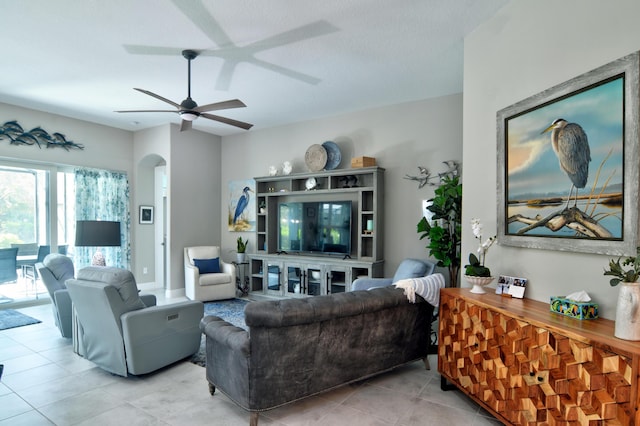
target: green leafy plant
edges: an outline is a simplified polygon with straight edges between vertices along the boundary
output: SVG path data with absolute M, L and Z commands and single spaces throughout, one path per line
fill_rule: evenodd
M 615 286 L 622 282 L 637 282 L 640 277 L 640 248 L 639 246 L 635 257 L 628 257 L 624 258 L 620 257 L 616 260 L 612 259 L 609 262 L 609 269 L 605 269 L 604 275 L 616 277 L 609 280 L 610 286 Z M 629 267 L 626 270 L 625 267 Z
M 429 200 L 430 204 L 427 208 L 433 215 L 429 221 L 424 216 L 417 225 L 417 231 L 420 235 L 420 239 L 429 238 L 429 243 L 426 247 L 429 251 L 429 255 L 438 260 L 438 266 L 448 268 L 451 286 L 456 288 L 461 263 L 460 258 L 461 233 L 462 187 L 457 176 L 443 178 L 441 184 L 435 191 L 435 196 Z
M 237 253 L 245 253 L 248 243 L 248 239 L 245 241 L 243 241 L 242 237 L 238 237 L 237 242 Z
M 465 265 L 465 275 L 471 276 L 486 277 L 490 277 L 491 275 L 490 269 L 482 264 L 476 255 L 470 252 L 469 257 L 469 264 Z

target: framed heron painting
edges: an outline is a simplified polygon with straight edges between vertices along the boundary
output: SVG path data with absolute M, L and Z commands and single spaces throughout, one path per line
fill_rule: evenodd
M 228 231 L 246 232 L 255 231 L 256 216 L 255 191 L 255 180 L 252 179 L 229 181 L 228 219 Z
M 533 248 L 619 255 L 635 255 L 638 241 L 638 141 L 639 53 L 636 52 L 505 108 L 497 113 L 498 171 L 498 240 L 501 244 Z

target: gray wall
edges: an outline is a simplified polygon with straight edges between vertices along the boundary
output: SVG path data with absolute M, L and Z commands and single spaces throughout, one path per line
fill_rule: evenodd
M 640 3 L 634 0 L 606 2 L 595 0 L 568 0 L 560 2 L 549 0 L 523 0 L 511 2 L 465 39 L 464 100 L 464 126 L 463 225 L 467 225 L 473 216 L 483 220 L 487 234 L 494 232 L 497 219 L 496 200 L 496 111 L 632 52 L 640 49 L 640 28 L 637 24 L 637 18 L 640 14 Z M 486 262 L 494 274 L 503 274 L 528 277 L 530 281 L 527 290 L 527 296 L 547 303 L 551 295 L 563 295 L 584 289 L 601 305 L 601 316 L 614 319 L 617 289 L 612 289 L 602 273 L 610 257 L 599 255 L 497 246 L 490 249 Z M 469 226 L 463 226 L 463 256 L 477 248 Z
M 386 169 L 385 175 L 384 238 L 385 272 L 390 276 L 403 258 L 411 257 L 427 259 L 428 255 L 424 241 L 419 241 L 415 226 L 422 216 L 421 211 L 422 200 L 433 197 L 433 187 L 418 188 L 416 182 L 403 179 L 404 174 L 418 175 L 417 165 L 424 166 L 436 173 L 445 170 L 445 166 L 440 162 L 453 159 L 461 162 L 462 118 L 462 94 L 445 97 L 396 105 L 263 130 L 254 131 L 222 138 L 222 195 L 221 216 L 222 242 L 224 257 L 235 258 L 230 251 L 235 248 L 235 241 L 239 235 L 250 240 L 248 253 L 255 253 L 255 233 L 233 233 L 227 230 L 227 219 L 228 181 L 268 175 L 269 165 L 281 166 L 284 161 L 291 161 L 294 167 L 293 173 L 308 172 L 304 159 L 304 154 L 310 145 L 332 140 L 341 147 L 342 159 L 339 169 L 350 168 L 351 157 L 362 156 L 375 157 L 378 165 Z

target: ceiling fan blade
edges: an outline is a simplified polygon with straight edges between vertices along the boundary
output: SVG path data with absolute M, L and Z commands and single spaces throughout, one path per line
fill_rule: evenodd
M 214 103 L 209 104 L 196 107 L 194 110 L 198 112 L 204 112 L 211 111 L 228 109 L 235 108 L 246 107 L 246 105 L 241 101 L 237 99 L 233 99 L 235 100 L 231 100 Z
M 180 111 L 172 110 L 121 110 L 117 111 L 114 111 L 118 113 L 122 113 L 145 112 L 166 112 L 177 113 Z
M 251 124 L 215 115 L 206 113 L 203 113 L 199 116 L 212 120 L 217 121 L 237 127 L 248 130 L 254 125 Z
M 147 95 L 155 98 L 171 105 L 179 109 L 180 109 L 180 104 L 174 102 L 161 96 L 147 90 L 142 89 L 138 88 L 134 88 L 134 90 L 138 91 Z
M 191 130 L 192 128 L 192 121 L 184 120 L 182 120 L 181 125 L 180 131 L 183 132 L 181 131 Z
M 158 46 L 136 45 L 123 45 L 126 52 L 131 54 L 150 55 L 159 55 L 176 56 L 180 56 L 182 49 L 178 48 L 162 47 Z

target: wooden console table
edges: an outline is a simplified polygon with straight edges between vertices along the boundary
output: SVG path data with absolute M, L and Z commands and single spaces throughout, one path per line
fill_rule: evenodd
M 464 289 L 442 289 L 439 318 L 438 370 L 442 376 L 468 395 L 505 424 L 528 425 L 640 425 L 640 415 L 636 414 L 640 403 L 639 388 L 640 343 L 614 338 L 614 322 L 606 319 L 578 320 L 550 312 L 549 304 L 526 299 L 512 299 L 493 294 L 475 295 Z

